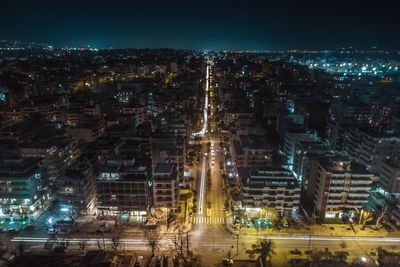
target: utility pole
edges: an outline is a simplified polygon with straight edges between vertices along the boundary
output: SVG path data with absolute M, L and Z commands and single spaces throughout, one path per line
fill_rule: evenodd
M 237 253 L 238 253 L 239 239 L 239 234 L 237 234 Z
M 168 209 L 166 206 L 166 227 L 168 231 Z
M 187 247 L 187 255 L 189 258 L 189 239 L 188 232 L 186 232 L 186 239 L 187 243 L 186 241 L 187 245 L 186 243 Z

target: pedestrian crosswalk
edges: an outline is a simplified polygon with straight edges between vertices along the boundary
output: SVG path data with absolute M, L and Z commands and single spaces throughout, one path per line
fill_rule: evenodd
M 193 220 L 193 224 L 225 224 L 226 220 L 224 217 L 210 217 L 200 216 L 198 217 L 194 217 Z

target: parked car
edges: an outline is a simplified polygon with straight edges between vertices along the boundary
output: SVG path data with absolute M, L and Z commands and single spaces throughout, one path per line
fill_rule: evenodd
M 29 225 L 25 227 L 24 230 L 28 232 L 34 231 L 35 230 L 35 226 L 33 225 Z
M 142 266 L 143 256 L 138 256 L 138 258 L 136 260 L 134 267 L 138 267 Z
M 67 234 L 68 232 L 68 230 L 61 228 L 61 230 L 60 228 L 58 232 L 61 234 Z
M 222 259 L 221 260 L 221 264 L 225 266 L 233 266 L 233 261 L 232 259 L 224 258 Z
M 175 255 L 174 254 L 173 259 L 174 267 L 180 266 L 179 265 L 179 258 Z
M 9 228 L 8 231 L 8 233 L 12 234 L 16 234 L 20 231 L 18 229 L 14 228 Z
M 96 235 L 100 235 L 103 234 L 103 231 L 101 230 L 97 230 L 93 233 Z
M 58 233 L 58 230 L 54 228 L 52 228 L 48 230 L 48 234 L 50 235 L 54 235 Z
M 155 266 L 157 267 L 161 267 L 161 263 L 162 257 L 161 256 L 157 256 L 156 259 Z
M 163 267 L 168 267 L 168 255 L 164 255 L 163 258 Z

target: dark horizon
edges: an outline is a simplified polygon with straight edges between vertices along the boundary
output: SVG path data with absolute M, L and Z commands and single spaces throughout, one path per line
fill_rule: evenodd
M 400 48 L 400 37 L 396 32 L 400 25 L 395 8 L 386 1 L 381 1 L 377 4 L 358 1 L 340 1 L 322 6 L 313 1 L 305 1 L 301 2 L 287 1 L 285 3 L 254 1 L 241 2 L 237 1 L 224 1 L 216 2 L 206 1 L 189 4 L 183 1 L 166 2 L 153 0 L 152 3 L 115 1 L 71 1 L 66 4 L 61 4 L 46 0 L 32 2 L 23 0 L 7 1 L 3 4 L 3 14 L 0 20 L 5 27 L 0 28 L 1 39 L 52 43 L 56 45 L 67 45 L 80 47 L 89 45 L 102 49 L 111 47 L 118 48 L 163 48 L 214 50 L 260 50 L 315 49 L 321 50 L 352 46 L 362 49 L 374 46 L 386 49 Z

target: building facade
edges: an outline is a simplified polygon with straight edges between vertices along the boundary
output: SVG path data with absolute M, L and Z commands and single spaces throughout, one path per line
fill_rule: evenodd
M 371 173 L 362 165 L 348 161 L 336 156 L 337 157 L 325 157 L 320 160 L 315 172 L 311 175 L 310 179 L 315 179 L 316 183 L 314 193 L 314 213 L 326 218 L 339 218 L 343 212 L 350 211 L 360 210 L 363 204 L 368 203 L 369 191 L 371 188 L 373 174 Z
M 37 158 L 23 158 L 4 158 L 0 159 L 0 204 L 2 211 L 2 213 L 10 216 L 10 218 L 29 220 L 33 219 L 35 215 L 39 214 L 49 205 L 50 199 L 50 195 L 48 191 L 48 185 L 49 183 L 46 170 L 40 167 L 39 164 L 41 159 Z
M 78 160 L 67 168 L 64 175 L 59 178 L 57 182 L 57 191 L 59 204 L 62 210 L 75 215 L 83 215 L 93 213 L 96 205 L 96 200 L 94 179 L 92 166 L 87 161 Z
M 166 163 L 158 163 L 155 168 L 153 172 L 153 186 L 154 206 L 157 207 L 176 208 L 176 203 L 178 191 L 178 177 L 176 168 L 176 164 Z
M 272 169 L 259 169 L 257 170 L 250 170 L 248 177 L 242 177 L 242 182 L 243 198 L 242 203 L 243 207 L 256 208 L 267 208 L 276 210 L 279 214 L 284 215 L 292 214 L 292 212 L 298 209 L 300 197 L 300 188 L 295 178 L 291 172 L 283 169 L 278 170 Z

